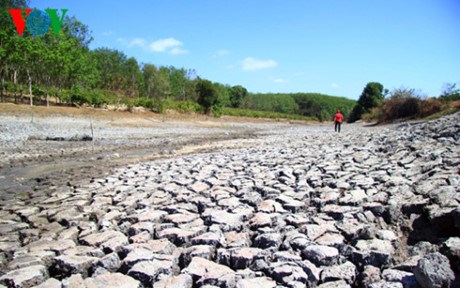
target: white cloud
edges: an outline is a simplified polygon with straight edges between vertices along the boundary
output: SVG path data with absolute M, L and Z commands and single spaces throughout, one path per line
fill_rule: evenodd
M 242 62 L 243 64 L 242 69 L 245 71 L 253 71 L 261 69 L 265 69 L 275 67 L 279 64 L 276 61 L 271 59 L 265 60 L 256 59 L 251 57 L 246 57 Z
M 333 88 L 339 88 L 340 86 L 336 83 L 332 83 L 331 86 Z
M 222 57 L 229 54 L 230 52 L 230 51 L 225 49 L 221 49 L 217 51 L 216 50 L 215 54 L 212 55 L 213 58 Z
M 173 55 L 178 55 L 185 54 L 189 53 L 189 51 L 184 49 L 182 49 L 178 47 L 175 47 L 173 48 L 168 52 Z
M 150 44 L 149 47 L 150 50 L 156 52 L 165 52 L 166 50 L 170 50 L 181 46 L 184 44 L 182 42 L 176 39 L 172 38 L 167 38 L 163 39 L 160 39 Z
M 177 55 L 186 54 L 190 52 L 187 50 L 182 48 L 183 44 L 182 42 L 174 38 L 170 38 L 160 39 L 153 42 L 150 42 L 143 38 L 135 38 L 129 41 L 123 38 L 118 38 L 116 41 L 129 48 L 135 47 L 139 47 L 151 52 L 166 52 L 172 55 Z
M 135 39 L 131 40 L 127 46 L 128 48 L 137 46 L 141 47 L 145 47 L 147 45 L 147 41 L 145 39 L 139 38 L 133 38 Z
M 289 81 L 283 78 L 274 78 L 271 80 L 275 83 L 286 83 Z

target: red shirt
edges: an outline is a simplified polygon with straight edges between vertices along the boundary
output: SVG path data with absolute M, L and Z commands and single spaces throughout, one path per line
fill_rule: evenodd
M 342 123 L 343 119 L 343 115 L 339 112 L 335 114 L 335 118 L 333 119 L 337 122 Z

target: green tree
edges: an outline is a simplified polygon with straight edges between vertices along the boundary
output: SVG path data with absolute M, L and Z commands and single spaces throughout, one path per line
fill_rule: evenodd
M 209 113 L 212 107 L 212 106 L 216 104 L 218 100 L 218 96 L 214 86 L 209 80 L 201 80 L 197 83 L 196 88 L 198 96 L 198 104 L 199 104 L 203 107 L 205 114 Z
M 237 85 L 230 88 L 230 101 L 231 107 L 238 108 L 240 107 L 244 99 L 248 96 L 248 92 L 247 89 L 240 85 Z
M 3 97 L 5 93 L 5 80 L 8 76 L 12 76 L 15 88 L 16 91 L 17 87 L 17 83 L 19 76 L 18 74 L 24 66 L 24 58 L 19 53 L 17 49 L 21 48 L 24 45 L 22 37 L 17 35 L 16 29 L 13 21 L 12 20 L 8 9 L 13 8 L 26 8 L 28 5 L 28 1 L 22 0 L 2 0 L 0 3 L 0 73 L 0 100 L 3 101 Z
M 384 90 L 383 85 L 377 82 L 369 82 L 365 87 L 356 105 L 353 109 L 349 117 L 348 122 L 354 122 L 360 119 L 363 114 L 369 112 L 373 108 L 379 106 L 383 102 L 384 98 Z
M 159 111 L 163 111 L 163 103 L 166 98 L 168 94 L 169 88 L 169 81 L 168 77 L 167 70 L 163 69 L 157 69 L 157 67 L 152 64 L 144 64 L 142 69 L 144 90 L 144 94 L 146 97 L 154 99 Z
M 142 86 L 143 76 L 138 64 L 137 60 L 134 58 L 129 58 L 124 62 L 123 67 L 123 71 L 125 82 L 125 94 L 129 97 L 133 98 L 134 97 L 139 97 L 139 92 Z
M 117 50 L 113 50 L 108 48 L 98 48 L 92 52 L 92 57 L 95 62 L 100 75 L 99 80 L 96 87 L 103 89 L 109 89 L 107 90 L 122 92 L 125 85 L 125 63 L 127 59 L 126 55 L 122 52 Z
M 442 92 L 440 96 L 440 100 L 445 101 L 451 101 L 460 100 L 460 88 L 457 87 L 456 83 L 447 83 L 443 86 L 442 91 Z
M 183 68 L 179 69 L 176 68 L 172 66 L 170 66 L 169 68 L 168 66 L 169 74 L 169 79 L 171 92 L 171 96 L 176 100 L 180 100 L 185 101 L 187 97 L 186 92 L 186 86 L 188 81 L 187 76 L 187 70 Z

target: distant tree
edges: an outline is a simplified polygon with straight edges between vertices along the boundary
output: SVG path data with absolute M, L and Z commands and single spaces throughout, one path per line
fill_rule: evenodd
M 241 106 L 243 100 L 247 97 L 248 93 L 247 89 L 240 85 L 237 85 L 230 88 L 230 103 L 232 107 L 237 108 Z
M 187 75 L 187 70 L 183 68 L 179 69 L 176 68 L 172 66 L 170 66 L 169 68 L 168 66 L 169 72 L 169 79 L 171 91 L 171 94 L 174 99 L 179 100 L 185 101 L 186 99 L 186 83 L 188 82 Z
M 196 89 L 198 96 L 198 104 L 200 104 L 204 109 L 204 111 L 207 115 L 211 110 L 212 106 L 216 104 L 218 100 L 218 96 L 214 86 L 210 81 L 206 80 L 200 80 L 197 84 Z
M 113 91 L 122 91 L 125 85 L 125 77 L 126 73 L 125 66 L 125 62 L 127 61 L 127 57 L 124 53 L 120 51 L 107 48 L 99 48 L 91 52 L 92 56 L 97 66 L 97 68 L 100 74 L 99 82 L 97 84 L 97 88 L 107 89 Z
M 167 69 L 157 69 L 157 67 L 152 64 L 144 64 L 142 69 L 143 77 L 143 83 L 144 87 L 143 90 L 143 94 L 145 97 L 153 99 L 158 111 L 162 111 L 165 109 L 163 104 L 168 94 L 169 88 L 169 82 Z
M 360 96 L 356 105 L 353 109 L 349 117 L 348 122 L 354 122 L 360 119 L 363 114 L 369 112 L 371 109 L 380 105 L 384 99 L 384 90 L 383 85 L 377 82 L 369 82 L 363 90 L 362 94 Z
M 443 88 L 440 96 L 440 100 L 445 101 L 451 101 L 460 100 L 460 88 L 457 87 L 456 83 L 446 83 Z
M 124 63 L 123 68 L 123 72 L 125 80 L 125 90 L 127 95 L 131 97 L 139 97 L 139 91 L 142 86 L 143 76 L 138 64 L 137 60 L 134 58 L 128 58 Z

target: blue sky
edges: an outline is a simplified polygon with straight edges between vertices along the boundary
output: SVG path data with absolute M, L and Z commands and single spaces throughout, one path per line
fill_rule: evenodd
M 390 90 L 401 87 L 418 89 L 427 96 L 439 96 L 444 83 L 460 83 L 460 1 L 452 0 L 266 0 L 144 0 L 140 1 L 72 0 L 31 0 L 30 6 L 42 9 L 49 8 L 69 8 L 68 13 L 89 26 L 94 38 L 90 48 L 105 47 L 121 50 L 129 57 L 135 57 L 139 62 L 195 69 L 200 77 L 230 85 L 242 85 L 252 92 L 315 92 L 357 99 L 367 82 L 378 81 Z

